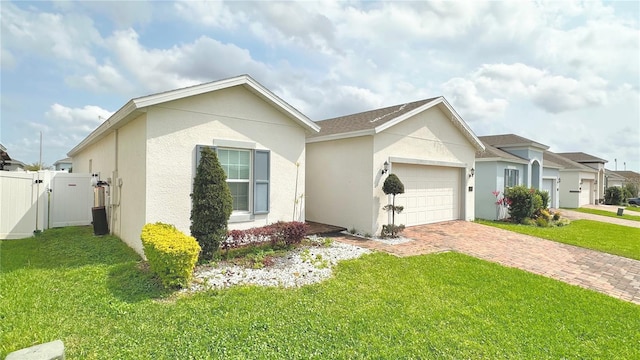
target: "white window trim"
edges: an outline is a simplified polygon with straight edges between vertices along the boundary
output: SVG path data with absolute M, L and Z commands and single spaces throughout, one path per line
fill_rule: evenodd
M 233 210 L 228 222 L 244 222 L 253 220 L 253 194 L 255 190 L 253 188 L 253 169 L 254 157 L 252 149 L 244 148 L 230 147 L 216 146 L 216 151 L 222 150 L 245 151 L 249 153 L 249 175 L 248 179 L 226 179 L 227 183 L 246 183 L 249 185 L 247 197 L 248 206 L 248 210 Z M 227 143 L 232 143 L 232 141 L 227 141 Z M 220 144 L 220 141 L 216 142 Z

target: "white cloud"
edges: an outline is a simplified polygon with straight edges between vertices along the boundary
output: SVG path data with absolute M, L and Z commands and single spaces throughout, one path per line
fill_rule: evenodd
M 112 115 L 110 111 L 100 108 L 99 106 L 87 105 L 81 108 L 72 108 L 56 103 L 50 106 L 50 110 L 45 113 L 46 118 L 51 121 L 48 125 L 60 131 L 66 131 L 83 133 L 86 135 L 93 130 Z
M 174 7 L 178 16 L 187 21 L 191 22 L 191 21 L 208 26 L 218 27 L 226 29 L 235 29 L 237 23 L 242 21 L 243 16 L 231 12 L 228 6 L 224 2 L 218 1 L 193 1 L 181 0 L 174 3 Z
M 479 93 L 476 84 L 472 81 L 460 78 L 453 78 L 442 85 L 446 97 L 456 108 L 461 115 L 468 121 L 473 121 L 477 119 L 488 119 L 501 116 L 505 112 L 509 102 L 503 98 L 495 98 L 487 99 Z
M 3 2 L 0 12 L 2 17 L 2 36 L 3 46 L 12 47 L 15 56 L 18 50 L 25 54 L 37 54 L 43 57 L 53 56 L 60 59 L 71 61 L 86 65 L 96 64 L 90 47 L 101 44 L 102 39 L 93 26 L 93 22 L 89 17 L 74 14 L 64 15 L 56 13 L 38 12 L 34 10 L 23 10 L 11 3 Z
M 506 107 L 506 102 L 499 99 L 508 99 L 515 100 L 524 99 L 550 113 L 558 113 L 593 106 L 601 106 L 607 104 L 609 91 L 607 82 L 600 77 L 586 77 L 582 79 L 577 79 L 551 74 L 547 71 L 539 69 L 520 63 L 513 64 L 484 64 L 464 79 L 455 78 L 443 84 L 445 92 L 455 96 L 456 104 L 465 107 L 473 106 L 472 113 L 487 111 L 489 116 L 496 112 L 504 111 Z M 495 95 L 498 99 L 483 100 Z

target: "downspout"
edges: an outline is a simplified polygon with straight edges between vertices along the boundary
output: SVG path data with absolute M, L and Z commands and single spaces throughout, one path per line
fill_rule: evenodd
M 118 182 L 118 144 L 119 140 L 118 137 L 119 133 L 118 129 L 115 129 L 114 150 L 114 170 L 112 174 L 112 178 L 110 186 L 110 192 L 111 190 L 110 199 L 110 206 L 109 229 L 110 233 L 114 235 L 113 224 L 114 224 L 115 212 L 117 205 L 116 201 L 119 197 L 119 193 L 120 189 L 116 186 Z

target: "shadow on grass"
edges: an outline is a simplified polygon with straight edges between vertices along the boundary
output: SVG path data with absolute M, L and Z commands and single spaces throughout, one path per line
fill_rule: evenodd
M 129 263 L 116 265 L 111 268 L 108 274 L 107 281 L 107 287 L 112 294 L 117 298 L 128 303 L 133 303 L 145 300 L 165 298 L 174 292 L 164 289 L 158 279 L 154 277 L 150 271 L 144 267 L 144 263 L 140 262 L 131 262 Z
M 92 227 L 85 226 L 81 227 L 69 227 L 50 229 L 31 238 L 14 240 L 0 240 L 0 272 L 5 273 L 26 268 L 46 269 L 73 268 L 89 265 L 105 264 L 110 265 L 140 260 L 138 255 L 118 238 L 114 236 L 94 236 Z

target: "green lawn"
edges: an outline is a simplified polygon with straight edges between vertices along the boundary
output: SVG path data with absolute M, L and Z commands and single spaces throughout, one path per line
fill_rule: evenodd
M 640 207 L 636 206 L 626 206 L 625 209 L 631 211 L 638 213 L 640 212 Z
M 573 208 L 568 210 L 579 212 L 603 216 L 623 219 L 635 221 L 640 221 L 640 213 L 634 212 L 630 212 L 626 210 L 624 211 L 622 216 L 618 216 L 617 213 L 612 212 L 604 210 L 585 208 Z
M 579 358 L 640 359 L 640 306 L 532 274 L 454 253 L 449 253 L 403 258 L 378 253 L 342 263 L 338 266 L 335 277 L 323 283 L 292 290 L 275 288 L 241 287 L 179 297 L 162 291 L 150 277 L 139 269 L 137 256 L 115 237 L 92 237 L 90 228 L 52 229 L 36 238 L 0 242 L 0 359 L 12 351 L 35 344 L 60 339 L 64 341 L 69 359 L 138 359 L 227 358 L 231 359 L 422 358 L 460 359 L 465 358 L 501 359 Z
M 529 226 L 500 222 L 481 220 L 477 220 L 478 223 L 493 226 L 512 231 L 564 243 L 640 260 L 640 228 L 636 228 L 588 220 L 576 220 L 571 222 L 568 226 L 560 227 L 541 227 Z

